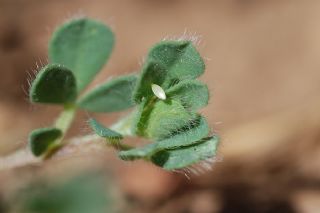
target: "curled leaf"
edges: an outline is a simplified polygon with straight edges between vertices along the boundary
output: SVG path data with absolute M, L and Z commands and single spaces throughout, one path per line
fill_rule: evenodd
M 175 149 L 187 146 L 198 143 L 202 138 L 206 137 L 209 133 L 209 127 L 204 117 L 199 116 L 199 117 L 191 122 L 187 125 L 180 129 L 176 131 L 171 133 L 168 137 L 162 140 L 154 142 L 154 143 L 143 146 L 143 147 L 131 149 L 126 151 L 119 152 L 119 157 L 125 160 L 129 160 L 141 158 L 149 158 L 154 154 L 160 151 L 171 149 Z
M 201 142 L 193 145 L 172 150 L 166 150 L 159 152 L 152 156 L 152 162 L 157 165 L 164 169 L 169 170 L 181 169 L 213 157 L 216 155 L 217 147 L 219 142 L 219 138 L 217 136 L 213 136 L 208 138 L 202 139 Z
M 173 132 L 178 130 L 183 127 L 189 124 L 193 120 L 198 116 L 195 113 L 189 112 L 183 107 L 179 101 L 173 100 L 167 100 L 165 101 L 156 101 L 154 104 L 150 103 L 148 104 L 152 106 L 145 106 L 141 115 L 138 127 L 138 133 L 143 136 L 147 137 L 153 140 L 160 140 L 165 138 Z

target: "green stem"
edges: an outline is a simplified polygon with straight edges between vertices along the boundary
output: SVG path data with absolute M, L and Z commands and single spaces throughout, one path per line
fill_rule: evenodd
M 49 157 L 56 151 L 61 147 L 64 137 L 67 131 L 72 123 L 73 122 L 76 111 L 76 107 L 73 105 L 65 105 L 63 111 L 56 120 L 54 126 L 62 131 L 62 136 L 56 140 L 55 141 L 49 148 L 44 156 L 44 160 L 45 159 Z
M 75 114 L 76 110 L 76 107 L 72 105 L 65 105 L 64 110 L 57 119 L 55 123 L 55 127 L 59 129 L 65 134 L 66 132 L 69 128 L 71 124 L 74 119 Z
M 134 116 L 134 113 L 132 113 L 127 116 L 119 120 L 110 127 L 110 129 L 115 131 L 125 136 L 133 136 L 132 129 L 132 124 Z

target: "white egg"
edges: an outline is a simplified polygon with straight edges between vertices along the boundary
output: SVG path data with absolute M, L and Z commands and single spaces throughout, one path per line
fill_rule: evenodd
M 162 100 L 165 100 L 166 99 L 166 95 L 164 91 L 160 86 L 156 84 L 152 84 L 151 87 L 153 92 L 155 96 Z

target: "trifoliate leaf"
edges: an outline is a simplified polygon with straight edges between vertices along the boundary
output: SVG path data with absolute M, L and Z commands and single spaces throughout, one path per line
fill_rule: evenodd
M 208 103 L 209 98 L 209 94 L 208 87 L 204 84 L 197 80 L 185 80 L 175 85 L 169 89 L 168 88 L 167 94 L 168 98 L 176 99 L 181 101 L 182 105 L 186 108 L 191 111 L 196 111 L 201 108 L 207 105 Z
M 31 102 L 37 103 L 41 103 L 62 104 L 71 103 L 75 100 L 77 95 L 76 86 L 76 82 L 72 72 L 68 69 L 60 65 L 54 64 L 50 64 L 40 70 L 35 79 L 32 83 L 29 93 L 30 98 Z
M 140 158 L 144 158 L 152 156 L 153 154 L 163 150 L 170 149 L 174 149 L 191 145 L 200 142 L 198 141 L 205 137 L 209 134 L 209 127 L 204 117 L 199 116 L 198 118 L 191 122 L 186 126 L 180 129 L 175 132 L 172 132 L 168 138 L 149 144 L 139 148 L 136 148 L 125 151 L 119 152 L 119 157 L 125 160 L 131 160 Z
M 94 77 L 103 67 L 110 55 L 114 45 L 114 37 L 112 31 L 102 23 L 86 18 L 82 18 L 78 19 L 74 19 L 60 26 L 54 33 L 49 45 L 49 58 L 51 62 L 64 65 L 72 71 L 76 78 L 78 91 L 80 91 L 88 85 L 92 81 Z
M 181 169 L 191 165 L 210 158 L 215 157 L 219 140 L 219 139 L 216 135 L 208 138 L 203 139 L 201 142 L 187 147 L 179 148 L 172 150 L 167 150 L 161 151 L 152 156 L 152 162 L 166 170 L 170 170 Z
M 89 124 L 93 130 L 96 134 L 107 139 L 122 139 L 123 137 L 122 135 L 110 129 L 105 127 L 94 119 L 92 117 L 89 121 Z
M 62 131 L 56 128 L 39 128 L 41 129 L 37 129 L 31 132 L 29 136 L 29 144 L 31 151 L 35 156 L 39 156 L 43 154 L 50 148 L 54 145 L 54 142 L 62 136 Z
M 112 112 L 124 110 L 129 108 L 133 106 L 134 102 L 132 98 L 132 92 L 136 82 L 137 78 L 135 75 L 128 75 L 130 76 L 125 76 L 114 79 L 107 82 L 98 86 L 94 89 L 90 91 L 81 98 L 78 102 L 78 106 L 83 109 L 94 112 Z

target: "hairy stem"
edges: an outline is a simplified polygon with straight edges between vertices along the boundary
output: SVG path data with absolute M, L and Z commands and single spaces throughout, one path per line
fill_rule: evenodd
M 74 119 L 75 113 L 76 111 L 76 107 L 72 105 L 66 105 L 64 108 L 64 110 L 60 115 L 56 121 L 55 123 L 55 127 L 59 128 L 63 133 L 64 135 L 66 132 L 69 128 L 71 124 Z
M 73 121 L 75 116 L 76 111 L 76 107 L 73 105 L 65 105 L 64 108 L 64 110 L 59 116 L 55 122 L 55 127 L 61 130 L 62 132 L 62 136 L 55 141 L 52 146 L 48 149 L 46 153 L 43 157 L 43 159 L 47 159 L 48 158 L 62 146 L 63 140 L 66 133 Z
M 102 138 L 96 135 L 86 135 L 88 136 L 77 137 L 69 139 L 67 144 L 66 144 L 59 149 L 54 152 L 49 156 L 47 156 L 47 159 L 58 159 L 63 157 L 76 155 L 94 151 L 100 151 L 104 149 L 105 145 Z M 0 156 L 0 171 L 3 170 L 15 168 L 24 166 L 43 162 L 43 159 L 34 156 L 28 148 L 22 148 L 6 156 Z
M 88 151 L 97 150 L 101 150 L 105 147 L 105 143 L 104 139 L 94 134 L 78 137 L 65 140 L 62 147 L 61 145 L 63 138 L 62 136 L 58 141 L 58 146 L 52 148 L 49 152 L 43 159 L 36 157 L 32 154 L 28 148 L 23 148 L 16 151 L 6 156 L 0 157 L 0 170 L 10 169 L 24 166 L 32 164 L 41 163 L 45 159 L 52 159 L 59 158 L 79 153 L 84 153 Z M 74 106 L 66 106 L 64 110 L 60 115 L 56 121 L 55 126 L 63 131 L 64 135 L 68 129 L 73 121 L 76 110 Z M 110 128 L 122 134 L 132 136 L 131 129 L 132 114 L 115 123 Z M 126 144 L 124 144 L 119 141 L 115 141 L 111 140 L 108 144 L 113 147 L 117 150 L 126 150 L 134 148 Z

